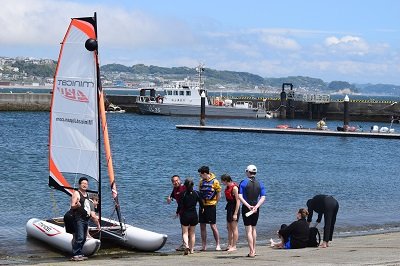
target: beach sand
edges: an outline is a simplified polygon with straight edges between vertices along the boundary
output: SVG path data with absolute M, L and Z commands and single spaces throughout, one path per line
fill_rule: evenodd
M 50 258 L 41 257 L 25 260 L 9 257 L 5 260 L 0 260 L 0 264 L 47 265 L 70 265 L 74 263 L 81 265 L 147 265 L 145 266 L 155 265 L 159 266 L 164 265 L 191 265 L 189 266 L 200 265 L 280 265 L 400 265 L 400 232 L 387 233 L 372 235 L 335 238 L 331 243 L 329 248 L 310 248 L 295 250 L 281 250 L 273 249 L 265 245 L 257 245 L 257 255 L 254 259 L 246 257 L 249 249 L 245 246 L 241 247 L 235 252 L 229 253 L 225 251 L 207 251 L 205 252 L 195 251 L 195 254 L 190 254 L 184 257 L 183 252 L 157 253 L 113 253 L 106 255 L 97 255 L 90 257 L 87 261 L 77 262 L 72 262 L 62 255 Z

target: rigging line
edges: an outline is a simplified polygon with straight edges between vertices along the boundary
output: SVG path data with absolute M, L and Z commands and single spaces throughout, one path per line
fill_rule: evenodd
M 50 196 L 52 203 L 53 207 L 52 209 L 53 213 L 53 217 L 58 217 L 60 212 L 56 199 L 55 200 L 54 190 L 50 190 Z

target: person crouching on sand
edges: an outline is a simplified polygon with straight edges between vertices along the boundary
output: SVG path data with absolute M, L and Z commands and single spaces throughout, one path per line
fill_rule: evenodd
M 306 220 L 308 213 L 307 209 L 303 208 L 298 210 L 296 216 L 297 220 L 292 223 L 288 226 L 285 224 L 281 225 L 281 229 L 277 232 L 281 241 L 275 244 L 272 239 L 270 240 L 271 244 L 271 247 L 277 248 L 290 249 L 296 249 L 303 248 L 307 247 L 309 236 L 309 226 Z

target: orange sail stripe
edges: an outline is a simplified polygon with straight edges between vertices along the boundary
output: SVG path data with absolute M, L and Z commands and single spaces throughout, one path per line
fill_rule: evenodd
M 50 171 L 56 178 L 60 183 L 61 181 L 62 186 L 67 187 L 71 187 L 71 186 L 68 182 L 63 176 L 61 172 L 60 173 L 57 167 L 51 158 L 50 159 Z M 67 190 L 72 194 L 73 192 L 72 188 Z
M 73 25 L 85 33 L 89 38 L 96 39 L 95 31 L 94 30 L 93 25 L 85 21 L 84 21 L 77 19 L 73 19 L 71 23 Z
M 105 113 L 104 100 L 104 96 L 102 91 L 100 91 L 99 96 L 99 106 L 101 118 L 102 126 L 104 141 L 105 151 L 107 163 L 109 177 L 112 193 L 114 200 L 117 196 L 117 192 L 114 174 L 112 159 L 110 146 L 108 132 L 106 117 Z

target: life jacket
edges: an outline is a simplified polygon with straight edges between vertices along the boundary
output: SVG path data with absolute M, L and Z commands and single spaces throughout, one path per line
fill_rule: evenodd
M 75 218 L 79 218 L 89 219 L 90 215 L 90 209 L 89 196 L 87 192 L 86 198 L 78 189 L 79 196 L 80 194 L 80 199 L 79 201 L 81 205 L 81 206 L 73 210 L 74 219 Z
M 238 185 L 234 182 L 233 181 L 230 185 L 225 188 L 225 196 L 227 201 L 231 201 L 235 200 L 235 198 L 233 194 L 233 189 L 234 187 L 238 187 Z
M 200 194 L 202 199 L 205 200 L 209 200 L 213 199 L 216 195 L 218 193 L 214 190 L 213 186 L 215 179 L 215 175 L 211 174 L 210 173 L 211 178 L 208 180 L 204 180 L 203 178 L 200 182 Z

